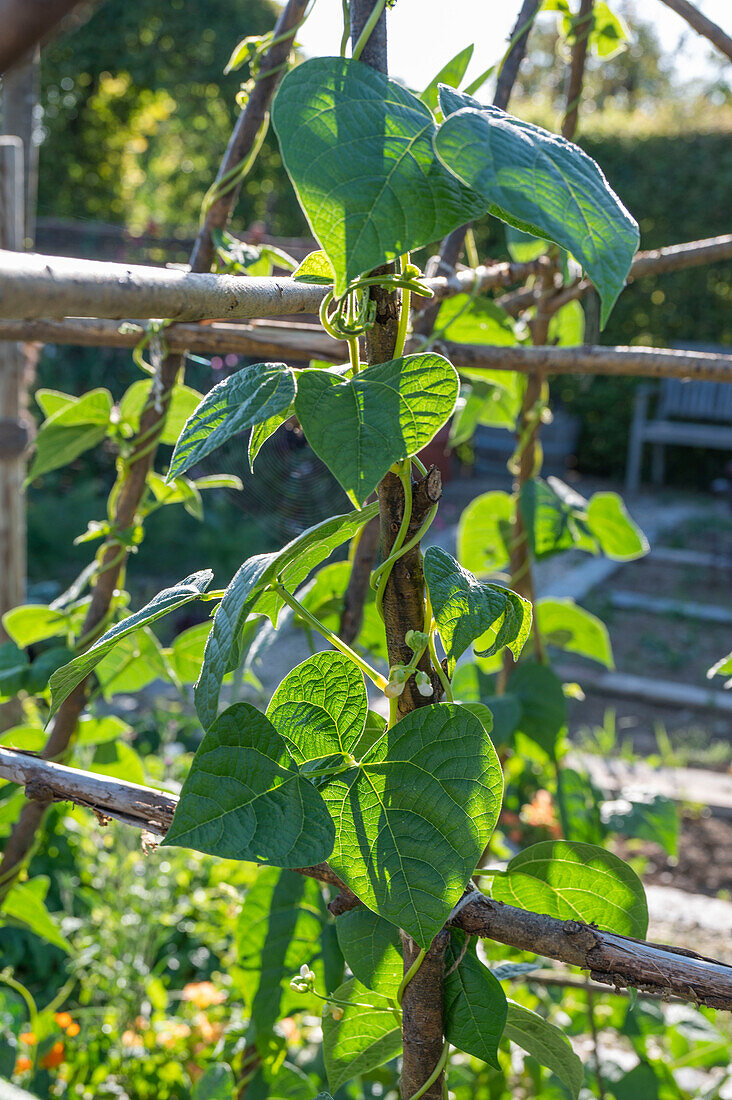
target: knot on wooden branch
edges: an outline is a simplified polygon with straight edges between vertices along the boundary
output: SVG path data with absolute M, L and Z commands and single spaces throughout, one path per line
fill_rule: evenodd
M 31 801 L 35 801 L 45 806 L 49 805 L 56 801 L 62 801 L 56 795 L 52 787 L 42 781 L 36 780 L 29 780 L 25 786 L 26 797 Z

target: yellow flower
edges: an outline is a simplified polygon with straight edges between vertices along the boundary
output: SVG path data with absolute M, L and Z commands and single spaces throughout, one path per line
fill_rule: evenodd
M 210 980 L 197 983 L 190 983 L 185 986 L 183 990 L 183 999 L 194 1004 L 198 1009 L 205 1009 L 214 1005 L 220 1004 L 226 1000 L 227 994 L 222 990 L 218 989 Z

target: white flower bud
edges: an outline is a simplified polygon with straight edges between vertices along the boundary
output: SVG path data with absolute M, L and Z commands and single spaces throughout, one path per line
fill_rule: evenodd
M 424 697 L 431 697 L 433 694 L 433 686 L 429 675 L 423 671 L 418 671 L 415 675 L 415 679 L 419 693 Z

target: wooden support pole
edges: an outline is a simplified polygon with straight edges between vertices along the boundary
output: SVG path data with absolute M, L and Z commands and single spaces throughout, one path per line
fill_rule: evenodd
M 679 15 L 699 34 L 705 37 L 732 61 L 732 38 L 720 27 L 707 17 L 697 8 L 687 0 L 662 0 L 666 5 Z
M 122 320 L 129 317 L 164 318 L 189 321 L 215 318 L 236 319 L 318 312 L 326 288 L 295 282 L 288 278 L 246 278 L 60 257 L 0 252 L 0 316 L 6 319 L 77 316 L 86 316 Z
M 25 591 L 26 550 L 25 543 L 25 508 L 23 492 L 24 472 L 23 454 L 28 440 L 28 429 L 25 419 L 24 353 L 19 343 L 0 343 L 0 616 L 24 600 Z M 5 249 L 21 249 L 23 242 L 23 143 L 19 137 L 0 137 L 0 242 Z M 0 625 L 0 641 L 7 640 Z
M 0 74 L 4 74 L 12 66 L 16 66 L 28 52 L 38 45 L 71 10 L 79 4 L 80 0 L 0 0 L 0 25 L 2 32 L 0 39 Z

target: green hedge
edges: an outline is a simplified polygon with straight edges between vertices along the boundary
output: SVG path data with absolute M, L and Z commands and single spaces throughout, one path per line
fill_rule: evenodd
M 587 136 L 582 146 L 596 159 L 641 226 L 641 247 L 647 249 L 730 232 L 729 180 L 732 176 L 732 144 L 728 131 L 667 136 Z M 732 343 L 732 263 L 719 263 L 660 276 L 640 278 L 624 291 L 601 338 L 603 343 L 678 347 L 688 344 L 728 345 Z M 583 419 L 578 452 L 578 466 L 586 472 L 620 475 L 624 472 L 626 445 L 636 381 L 596 377 L 592 379 L 563 378 L 555 388 L 570 409 Z M 668 478 L 673 482 L 704 489 L 731 458 L 723 453 L 671 448 L 668 453 Z

